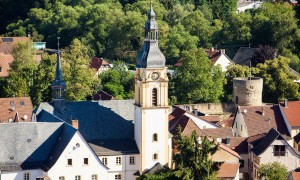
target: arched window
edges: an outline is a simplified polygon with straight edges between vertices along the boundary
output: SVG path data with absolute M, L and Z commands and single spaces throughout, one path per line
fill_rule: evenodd
M 157 90 L 155 87 L 152 91 L 152 104 L 153 106 L 157 106 Z
M 158 138 L 157 133 L 154 133 L 153 136 L 153 140 L 154 142 L 158 141 Z
M 158 158 L 158 154 L 156 153 L 154 154 L 153 155 L 153 160 L 157 160 Z

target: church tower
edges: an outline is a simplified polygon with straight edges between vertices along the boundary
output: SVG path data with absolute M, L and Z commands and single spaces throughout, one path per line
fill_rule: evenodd
M 145 36 L 144 45 L 138 56 L 136 65 L 135 86 L 135 123 L 134 121 L 135 129 L 135 139 L 140 152 L 140 173 L 142 173 L 146 170 L 152 168 L 156 163 L 160 163 L 162 165 L 169 165 L 171 147 L 169 147 L 170 143 L 168 139 L 169 132 L 168 129 L 168 84 L 167 69 L 165 66 L 165 58 L 158 46 L 158 27 L 155 18 L 155 13 L 152 6 L 152 1 L 150 5 L 150 10 L 148 13 L 148 18 L 145 24 Z
M 61 70 L 60 53 L 60 52 L 58 49 L 56 52 L 57 56 L 56 69 L 56 74 L 55 79 L 52 83 L 52 102 L 55 109 L 56 110 L 60 112 L 62 112 L 65 107 L 65 92 L 66 84 L 63 78 Z

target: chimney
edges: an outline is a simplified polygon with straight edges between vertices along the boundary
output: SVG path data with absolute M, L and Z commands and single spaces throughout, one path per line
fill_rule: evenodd
M 199 110 L 195 109 L 194 108 L 193 113 L 195 116 L 198 116 L 198 111 Z
M 78 120 L 72 120 L 72 126 L 77 129 L 79 129 L 79 124 Z
M 214 47 L 211 47 L 211 52 L 215 51 L 214 50 Z
M 227 146 L 230 146 L 230 138 L 228 137 L 226 137 L 225 142 Z
M 225 49 L 222 49 L 220 50 L 222 54 L 225 54 Z
M 262 108 L 262 116 L 265 116 L 265 111 L 263 107 Z
M 288 99 L 285 99 L 284 102 L 284 107 L 287 108 L 288 108 Z

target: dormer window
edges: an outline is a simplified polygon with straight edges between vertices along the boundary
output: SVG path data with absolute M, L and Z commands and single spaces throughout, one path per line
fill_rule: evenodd
M 155 87 L 152 91 L 152 104 L 153 106 L 157 106 L 157 90 Z

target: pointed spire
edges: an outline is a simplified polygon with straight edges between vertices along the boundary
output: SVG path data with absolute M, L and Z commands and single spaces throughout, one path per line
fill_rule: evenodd
M 157 23 L 155 19 L 156 15 L 153 8 L 152 4 L 152 0 L 150 3 L 150 9 L 148 13 L 148 18 L 145 24 L 145 36 L 144 45 L 141 51 L 138 56 L 136 67 L 141 68 L 164 68 L 165 66 L 165 58 L 158 46 L 158 27 Z
M 56 53 L 57 54 L 56 69 L 56 73 L 55 80 L 58 81 L 63 81 L 63 78 L 61 70 L 60 54 L 60 53 L 58 50 Z

